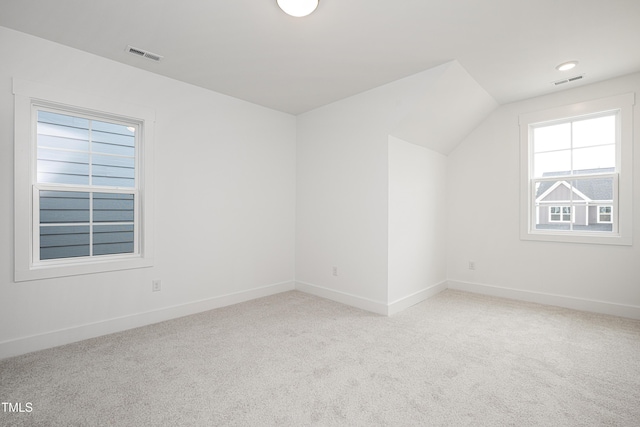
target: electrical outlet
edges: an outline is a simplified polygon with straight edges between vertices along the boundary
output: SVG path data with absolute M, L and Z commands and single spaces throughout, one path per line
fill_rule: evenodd
M 161 280 L 153 280 L 152 283 L 152 292 L 156 292 L 161 291 Z
M 469 261 L 468 265 L 468 269 L 471 270 L 476 270 L 476 262 L 474 261 Z
M 337 266 L 333 266 L 332 268 L 332 272 L 333 276 L 338 276 L 338 268 Z

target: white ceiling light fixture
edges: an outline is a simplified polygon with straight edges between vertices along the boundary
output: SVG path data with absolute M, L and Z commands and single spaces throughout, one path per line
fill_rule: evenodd
M 560 71 L 565 71 L 570 70 L 576 67 L 578 63 L 578 61 L 574 61 L 576 60 L 572 61 L 565 62 L 556 66 L 556 69 Z
M 289 15 L 296 17 L 303 17 L 308 15 L 312 13 L 318 7 L 319 0 L 277 0 L 277 4 L 283 11 Z

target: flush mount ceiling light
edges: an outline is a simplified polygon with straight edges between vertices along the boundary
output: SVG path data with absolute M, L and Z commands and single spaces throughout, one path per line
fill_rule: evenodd
M 277 0 L 277 4 L 283 11 L 289 15 L 296 17 L 303 17 L 308 15 L 312 13 L 318 6 L 319 0 Z
M 578 63 L 578 61 L 577 61 L 573 60 L 575 61 L 570 61 L 560 64 L 555 68 L 560 71 L 565 71 L 575 68 Z

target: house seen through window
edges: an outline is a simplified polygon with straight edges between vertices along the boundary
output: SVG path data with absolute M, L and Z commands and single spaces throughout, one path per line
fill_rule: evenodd
M 633 197 L 633 106 L 635 102 L 635 92 L 570 104 L 519 115 L 520 133 L 520 237 L 524 240 L 597 244 L 631 245 L 633 238 L 633 217 L 632 213 Z
M 614 207 L 617 201 L 616 190 L 617 179 L 616 166 L 617 151 L 616 112 L 609 112 L 600 114 L 547 124 L 543 123 L 532 127 L 532 174 L 531 181 L 533 188 L 532 195 L 535 215 L 532 215 L 532 229 L 537 230 L 550 230 L 568 232 L 574 231 L 596 233 L 616 231 L 616 211 Z

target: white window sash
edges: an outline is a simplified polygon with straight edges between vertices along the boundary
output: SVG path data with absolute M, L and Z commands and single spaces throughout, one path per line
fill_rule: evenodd
M 134 188 L 107 188 L 91 186 L 81 186 L 42 184 L 33 184 L 32 202 L 33 210 L 32 251 L 31 258 L 33 267 L 49 265 L 66 265 L 84 262 L 92 262 L 98 257 L 101 259 L 117 259 L 140 258 L 140 208 L 139 191 Z M 90 207 L 89 222 L 66 224 L 72 226 L 90 226 L 90 235 L 89 247 L 91 252 L 89 256 L 81 257 L 65 258 L 45 260 L 40 259 L 40 207 L 40 191 L 57 191 L 80 192 L 90 193 Z M 133 253 L 114 254 L 102 255 L 93 255 L 93 240 L 94 234 L 93 226 L 95 225 L 93 219 L 93 193 L 130 194 L 134 196 L 134 220 L 131 222 L 101 222 L 97 225 L 134 225 L 134 248 Z M 56 226 L 54 225 L 44 225 L 47 226 Z

